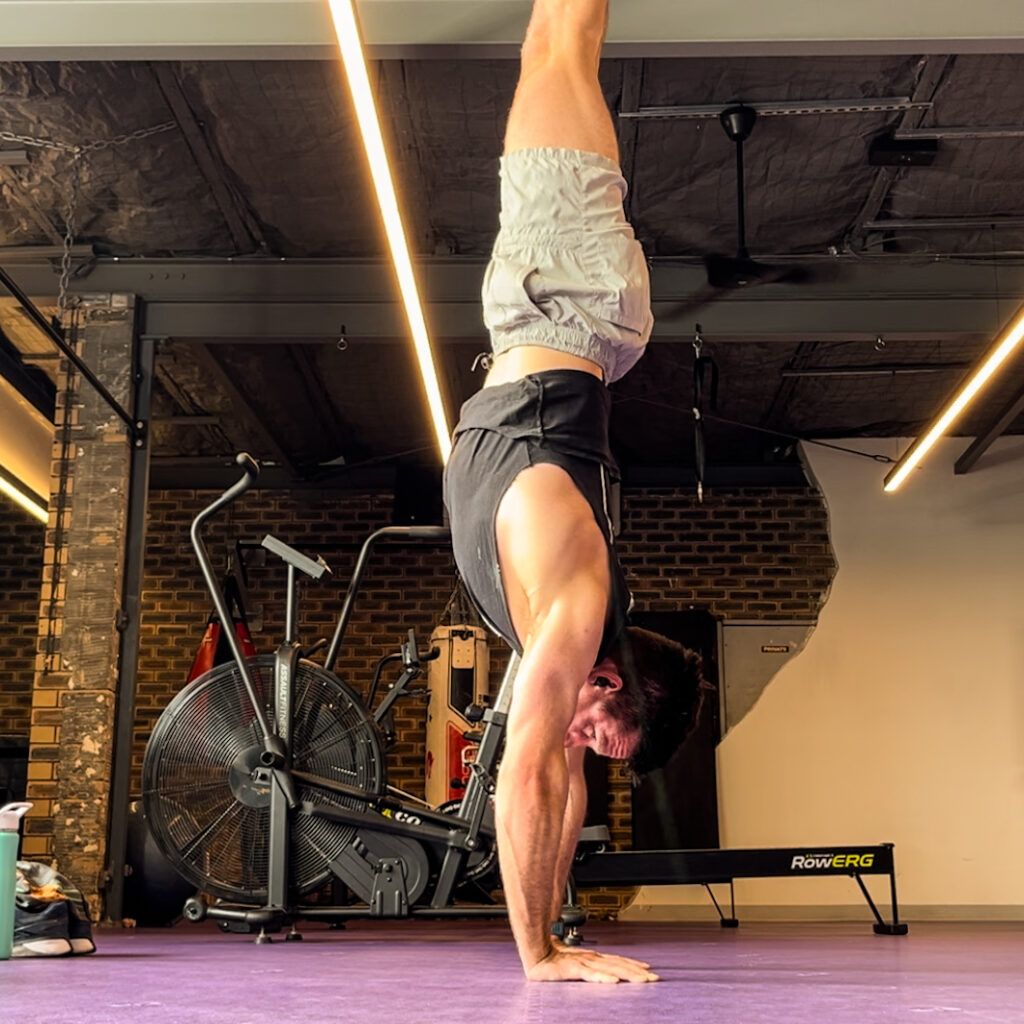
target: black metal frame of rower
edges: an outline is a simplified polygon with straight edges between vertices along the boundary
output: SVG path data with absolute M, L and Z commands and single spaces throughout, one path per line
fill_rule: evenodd
M 576 888 L 580 886 L 698 884 L 705 887 L 724 927 L 738 927 L 735 907 L 734 878 L 749 878 L 835 876 L 846 875 L 855 879 L 875 919 L 875 934 L 906 935 L 909 927 L 900 921 L 896 889 L 893 843 L 872 846 L 797 847 L 791 848 L 681 850 L 580 853 L 574 866 L 569 901 L 576 904 Z M 863 880 L 863 875 L 888 875 L 892 921 L 884 919 Z M 728 884 L 730 896 L 730 916 L 725 915 L 710 886 L 715 884 Z

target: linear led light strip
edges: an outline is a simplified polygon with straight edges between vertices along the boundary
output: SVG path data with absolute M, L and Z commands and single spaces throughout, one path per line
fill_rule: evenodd
M 353 0 L 328 0 L 336 33 L 376 191 L 379 204 L 426 392 L 432 420 L 443 462 L 447 463 L 451 448 L 450 433 L 440 392 L 433 355 L 413 270 L 410 254 L 370 83 Z
M 48 523 L 48 510 L 42 498 L 12 475 L 0 466 L 0 492 L 8 497 L 44 524 Z
M 915 441 L 885 478 L 884 487 L 885 492 L 895 491 L 928 451 L 945 432 L 989 379 L 1013 352 L 1024 337 L 1024 308 L 1022 308 L 1002 337 L 991 350 L 978 368 L 964 383 L 925 433 Z

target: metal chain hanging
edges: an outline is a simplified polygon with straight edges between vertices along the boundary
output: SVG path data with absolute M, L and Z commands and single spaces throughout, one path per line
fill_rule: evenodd
M 473 604 L 461 574 L 456 572 L 456 580 L 454 589 L 440 618 L 440 624 L 457 625 L 483 626 L 483 623 Z
M 62 412 L 56 434 L 60 447 L 58 482 L 54 496 L 54 530 L 50 561 L 49 597 L 46 603 L 46 629 L 42 647 L 44 658 L 42 676 L 62 670 L 63 662 L 60 651 L 60 634 L 57 625 L 63 610 L 63 576 L 66 566 L 61 554 L 66 550 L 69 506 L 68 498 L 70 482 L 70 455 L 73 439 L 73 409 L 77 402 L 79 377 L 73 364 L 65 360 L 66 374 L 64 383 Z M 78 352 L 80 313 L 76 310 L 72 310 L 68 325 L 67 341 Z
M 75 220 L 81 189 L 83 156 L 76 152 L 73 159 L 71 188 L 69 192 L 65 212 L 65 230 L 63 238 L 63 249 L 61 259 L 61 270 L 58 289 L 58 318 L 63 326 L 66 318 L 69 286 L 71 271 L 71 252 L 75 235 Z
M 68 295 L 71 273 L 71 252 L 75 236 L 75 220 L 81 193 L 84 165 L 87 157 L 93 153 L 142 139 L 177 128 L 177 121 L 167 121 L 156 125 L 104 139 L 95 140 L 81 145 L 6 131 L 0 131 L 0 141 L 47 149 L 71 155 L 72 159 L 71 187 L 68 193 L 64 216 L 65 226 L 58 293 L 58 314 L 62 326 L 66 320 L 68 304 Z
M 108 139 L 95 140 L 81 145 L 6 131 L 0 131 L 0 141 L 14 143 L 41 148 L 46 148 L 72 154 L 85 154 L 124 144 L 177 128 L 177 121 L 167 121 L 159 124 L 127 133 L 123 133 Z

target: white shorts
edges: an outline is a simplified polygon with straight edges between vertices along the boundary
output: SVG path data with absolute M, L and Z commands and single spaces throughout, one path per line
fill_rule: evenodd
M 589 359 L 601 366 L 606 384 L 621 377 L 640 359 L 653 327 L 646 259 L 622 210 L 627 186 L 616 163 L 600 154 L 564 149 L 543 148 L 514 151 L 501 160 L 501 226 L 483 285 L 484 320 L 496 355 L 518 345 L 542 345 Z

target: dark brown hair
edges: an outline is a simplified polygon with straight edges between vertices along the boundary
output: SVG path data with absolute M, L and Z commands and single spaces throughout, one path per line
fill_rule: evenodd
M 698 653 L 664 636 L 636 627 L 626 627 L 608 654 L 618 667 L 623 681 L 621 696 L 609 706 L 616 708 L 615 714 L 629 730 L 641 728 L 641 743 L 627 764 L 635 775 L 642 775 L 663 766 L 694 729 L 707 693 L 715 689 L 703 678 L 701 657 Z

